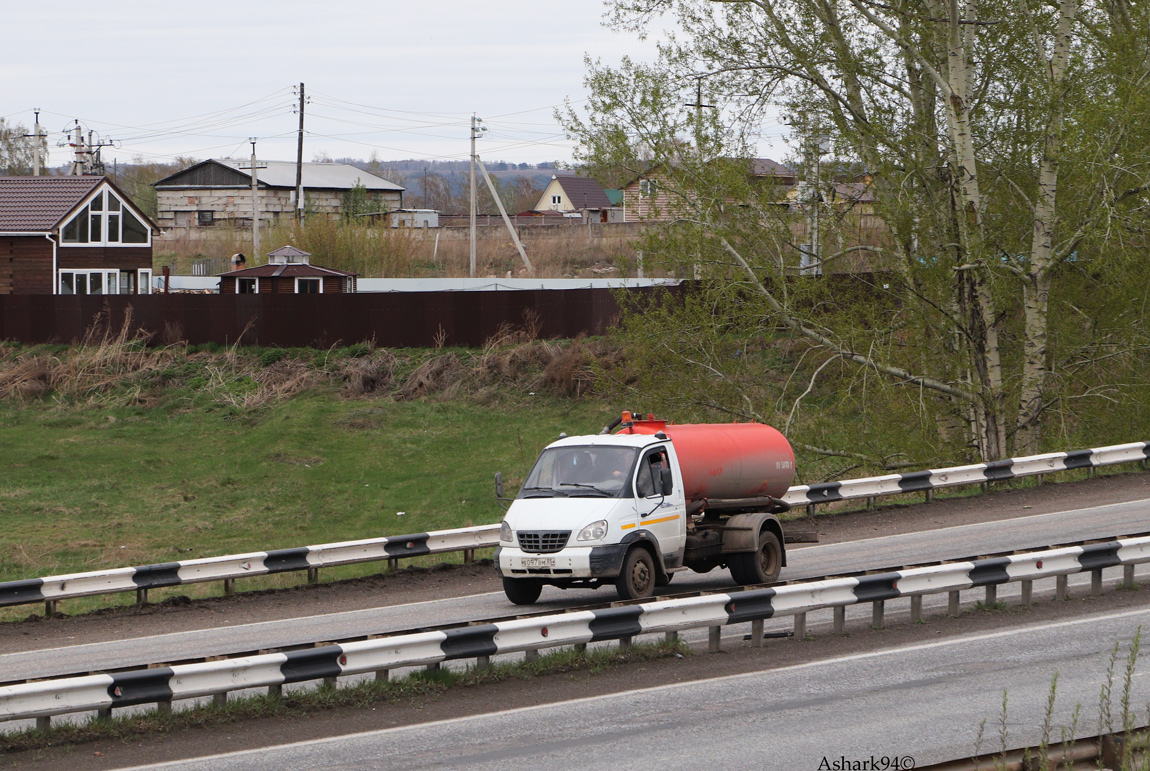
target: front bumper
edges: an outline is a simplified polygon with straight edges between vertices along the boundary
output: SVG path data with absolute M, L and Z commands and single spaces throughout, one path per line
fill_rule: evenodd
M 604 546 L 588 547 L 568 547 L 552 554 L 540 554 L 526 552 L 515 546 L 499 546 L 495 554 L 495 561 L 502 576 L 509 578 L 536 578 L 560 580 L 567 579 L 614 578 L 618 576 L 627 550 L 627 544 L 613 544 Z

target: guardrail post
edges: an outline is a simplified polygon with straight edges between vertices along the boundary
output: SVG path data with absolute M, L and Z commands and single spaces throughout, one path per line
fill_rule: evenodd
M 585 656 L 587 649 L 587 643 L 577 643 L 574 647 L 576 651 Z M 670 635 L 674 634 L 677 638 L 677 633 L 667 632 L 668 638 L 670 640 Z
M 157 712 L 163 715 L 170 715 L 172 712 L 172 705 L 170 701 L 162 701 L 157 703 Z
M 112 713 L 112 709 L 111 706 L 97 709 L 97 719 L 104 720 L 110 720 Z
M 935 490 L 932 488 L 928 488 L 925 492 L 925 502 L 930 503 L 934 501 L 934 497 Z
M 919 623 L 922 619 L 922 595 L 911 595 L 911 623 Z
M 960 591 L 956 590 L 948 592 L 948 615 L 956 618 L 959 614 L 960 606 Z
M 678 641 L 679 635 L 678 631 L 669 631 L 665 633 L 665 643 L 674 643 Z M 579 645 L 583 646 L 582 650 L 586 650 L 586 645 L 587 644 L 583 643 L 578 645 L 575 647 L 579 649 Z
M 756 619 L 751 622 L 751 646 L 755 648 L 762 648 L 763 640 L 764 623 L 763 619 Z
M 428 672 L 438 672 L 441 668 L 441 662 L 433 662 L 426 665 L 425 670 Z
M 1063 574 L 1056 577 L 1056 600 L 1063 601 L 1067 599 L 1067 595 L 1068 579 L 1067 575 Z
M 1142 470 L 1146 470 L 1150 469 L 1150 458 L 1143 458 L 1140 463 Z
M 845 624 L 846 606 L 836 606 L 833 610 L 833 634 L 841 635 L 845 633 Z
M 1093 478 L 1096 474 L 1096 467 L 1092 465 L 1087 468 L 1088 477 Z
M 41 716 L 36 718 L 36 731 L 48 731 L 51 727 L 51 716 Z
M 981 492 L 984 493 L 988 492 L 989 488 L 989 481 L 984 481 L 980 483 Z
M 1135 587 L 1135 578 L 1134 574 L 1135 570 L 1135 565 L 1131 564 L 1124 565 L 1123 578 L 1123 588 L 1132 589 Z
M 45 603 L 45 616 L 48 618 L 54 617 L 57 607 L 57 600 L 47 600 Z
M 139 587 L 136 592 L 137 596 L 137 600 L 136 601 L 138 605 L 144 605 L 148 604 L 148 589 L 145 587 Z
M 393 573 L 397 572 L 398 568 L 398 558 L 389 558 L 387 561 L 387 573 Z
M 322 685 L 326 688 L 330 688 L 335 689 L 337 682 L 337 677 L 324 677 Z
M 490 666 L 490 656 L 486 655 L 477 657 L 476 666 L 477 670 L 487 670 Z
M 810 517 L 815 515 L 815 503 L 808 503 L 806 506 L 806 516 Z
M 988 584 L 985 588 L 985 604 L 988 609 L 997 602 L 997 584 Z
M 866 496 L 866 509 L 869 510 L 873 509 L 875 506 L 875 496 Z
M 879 630 L 883 629 L 885 601 L 881 600 L 877 600 L 872 603 L 872 628 Z
M 633 638 L 630 636 L 626 636 L 620 638 L 618 643 L 620 651 L 626 651 L 631 649 L 633 641 Z
M 1044 483 L 1044 476 L 1043 474 L 1040 474 L 1036 475 L 1036 482 L 1038 486 L 1042 486 Z
M 383 669 L 375 671 L 375 678 L 376 682 L 389 682 L 389 674 L 390 674 L 388 669 Z
M 464 549 L 463 560 L 464 564 L 472 564 L 475 560 L 475 549 Z
M 717 653 L 721 651 L 721 626 L 713 626 L 708 628 L 708 651 L 711 653 Z
M 224 586 L 223 585 L 224 596 L 233 596 L 235 593 L 235 578 L 225 578 L 223 582 Z
M 1096 568 L 1091 570 L 1091 594 L 1095 596 L 1102 594 L 1102 568 Z
M 268 686 L 267 696 L 272 699 L 282 699 L 282 684 L 274 684 Z
M 539 657 L 539 651 L 536 649 L 528 649 L 525 653 L 525 661 L 529 663 L 532 662 L 537 661 Z
M 1032 580 L 1023 580 L 1021 583 L 1021 605 L 1028 606 L 1032 604 L 1033 582 Z
M 308 584 L 318 584 L 318 568 L 314 567 L 308 567 L 307 570 L 307 580 Z
M 805 612 L 801 613 L 796 613 L 794 619 L 794 624 L 793 639 L 796 640 L 801 641 L 806 639 L 806 619 L 807 614 Z
M 213 703 L 213 706 L 220 708 L 226 706 L 228 696 L 227 692 L 221 692 L 213 695 L 212 699 Z

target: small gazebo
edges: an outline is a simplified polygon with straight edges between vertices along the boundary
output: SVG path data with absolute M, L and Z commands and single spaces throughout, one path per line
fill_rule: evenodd
M 220 275 L 220 294 L 291 293 L 297 294 L 312 293 L 355 293 L 357 274 L 310 264 L 311 254 L 290 245 L 286 245 L 267 254 L 268 264 L 227 272 Z

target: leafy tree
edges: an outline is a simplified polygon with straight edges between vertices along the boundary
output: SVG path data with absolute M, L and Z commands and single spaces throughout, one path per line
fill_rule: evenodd
M 593 168 L 625 170 L 659 184 L 661 206 L 677 223 L 648 233 L 644 259 L 713 280 L 696 300 L 662 318 L 681 351 L 662 351 L 670 370 L 703 376 L 691 392 L 698 403 L 748 416 L 794 417 L 803 399 L 819 399 L 818 379 L 832 380 L 831 400 L 851 404 L 863 422 L 916 423 L 923 438 L 937 426 L 936 451 L 953 452 L 969 439 L 976 454 L 987 459 L 1039 451 L 1044 425 L 1073 423 L 1091 400 L 1126 406 L 1143 383 L 1145 259 L 1150 179 L 1150 8 L 1120 0 L 991 0 L 984 2 L 829 0 L 614 0 L 612 24 L 642 31 L 654 17 L 672 17 L 680 27 L 651 66 L 626 60 L 616 69 L 589 61 L 587 112 L 565 111 L 568 132 L 580 142 L 579 161 Z M 799 141 L 830 135 L 838 160 L 863 170 L 886 234 L 859 245 L 832 233 L 813 262 L 828 271 L 862 253 L 880 269 L 849 284 L 866 288 L 861 297 L 843 297 L 845 284 L 799 276 L 797 197 L 754 181 L 748 165 L 758 129 L 771 110 L 793 115 Z M 734 353 L 769 344 L 789 354 L 773 363 L 794 368 L 789 377 L 752 379 Z M 804 168 L 811 205 L 829 214 L 830 181 Z M 718 110 L 687 109 L 699 93 Z M 912 442 L 905 431 L 890 440 L 897 445 Z M 1086 282 L 1109 293 L 1082 291 Z
M 20 123 L 10 124 L 0 117 L 0 170 L 4 175 L 13 176 L 28 175 L 32 174 L 34 166 L 34 139 L 28 136 L 32 131 Z M 47 159 L 46 146 L 42 144 L 42 163 L 46 163 Z

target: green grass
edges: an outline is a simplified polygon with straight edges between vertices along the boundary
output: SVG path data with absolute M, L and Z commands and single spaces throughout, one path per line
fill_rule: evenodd
M 493 473 L 503 470 L 512 491 L 529 469 L 540 447 L 562 432 L 594 432 L 607 421 L 604 404 L 540 397 L 527 408 L 483 406 L 464 400 L 397 403 L 386 399 L 349 400 L 321 389 L 273 404 L 256 415 L 237 416 L 226 410 L 72 406 L 41 402 L 0 404 L 0 511 L 6 530 L 0 545 L 0 580 L 5 580 L 492 523 L 503 516 L 493 495 Z

